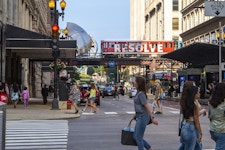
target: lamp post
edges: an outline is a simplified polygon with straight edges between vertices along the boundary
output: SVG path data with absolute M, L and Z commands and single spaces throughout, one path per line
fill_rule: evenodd
M 51 11 L 51 16 L 53 25 L 52 26 L 52 55 L 54 59 L 54 98 L 52 104 L 52 109 L 59 109 L 57 97 L 57 87 L 58 75 L 57 60 L 60 56 L 60 53 L 58 45 L 59 35 L 59 31 L 58 20 L 61 15 L 63 20 L 64 18 L 64 10 L 66 6 L 66 2 L 63 0 L 61 0 L 60 5 L 62 11 L 60 14 L 59 11 L 57 9 L 57 1 L 59 0 L 49 0 L 48 5 Z
M 219 83 L 223 82 L 222 81 L 222 66 L 221 63 L 222 65 L 221 58 L 221 49 L 223 40 L 222 42 L 222 36 L 223 32 L 221 28 L 222 28 L 221 25 L 221 20 L 219 23 L 219 31 L 216 35 L 217 39 L 218 39 L 219 51 Z

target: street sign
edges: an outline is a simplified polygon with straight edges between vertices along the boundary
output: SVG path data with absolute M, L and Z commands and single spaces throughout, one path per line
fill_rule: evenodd
M 205 16 L 209 16 L 224 17 L 225 15 L 225 1 L 205 1 Z
M 109 61 L 108 65 L 110 66 L 108 67 L 114 67 L 115 66 L 115 62 L 113 61 Z

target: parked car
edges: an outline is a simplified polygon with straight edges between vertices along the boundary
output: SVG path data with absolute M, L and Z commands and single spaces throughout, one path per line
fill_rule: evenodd
M 129 93 L 129 97 L 131 98 L 135 96 L 137 92 L 137 91 L 136 87 L 132 87 Z
M 103 93 L 103 97 L 106 96 L 113 96 L 114 94 L 114 88 L 112 86 L 108 86 L 104 89 Z

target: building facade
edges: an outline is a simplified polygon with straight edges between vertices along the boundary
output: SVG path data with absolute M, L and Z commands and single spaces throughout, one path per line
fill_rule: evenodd
M 11 25 L 17 27 L 42 34 L 50 35 L 51 31 L 50 20 L 50 11 L 48 7 L 48 0 L 15 0 L 17 1 L 11 0 L 0 0 L 0 20 L 1 42 L 0 40 L 1 54 L 1 81 L 10 84 L 13 82 L 15 82 L 23 86 L 28 87 L 31 92 L 33 96 L 37 96 L 37 97 L 41 96 L 41 84 L 47 84 L 50 75 L 41 72 L 41 66 L 40 62 L 31 61 L 27 58 L 22 58 L 14 55 L 10 50 L 6 50 L 6 45 L 4 37 L 7 33 L 5 33 L 5 29 L 7 25 Z M 6 69 L 8 71 L 10 67 L 11 70 L 19 70 L 18 74 L 11 76 L 7 75 Z M 16 65 L 9 66 L 9 64 L 16 64 Z
M 146 0 L 145 3 L 145 40 L 169 40 L 180 41 L 181 39 L 179 35 L 181 33 L 182 29 L 182 19 L 180 11 L 181 9 L 181 0 Z
M 183 42 L 183 46 L 186 46 L 192 43 L 197 42 L 212 43 L 216 44 L 217 39 L 216 34 L 218 33 L 219 29 L 219 22 L 221 21 L 223 27 L 225 24 L 225 18 L 223 17 L 219 17 L 205 16 L 204 12 L 204 8 L 200 8 L 204 6 L 204 0 L 183 0 L 181 14 L 182 12 L 182 22 L 183 20 L 182 31 L 181 35 Z
M 143 0 L 130 0 L 130 39 L 133 40 L 143 40 L 144 38 L 145 26 L 144 22 L 145 6 L 145 1 Z

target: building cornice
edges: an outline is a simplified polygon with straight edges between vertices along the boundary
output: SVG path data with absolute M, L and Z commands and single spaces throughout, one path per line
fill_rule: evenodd
M 205 0 L 197 0 L 195 1 L 194 1 L 181 10 L 182 15 L 184 16 L 186 14 L 191 12 L 192 10 L 197 9 L 202 9 L 200 8 L 194 8 L 200 6 L 203 4 L 204 4 Z
M 225 22 L 225 18 L 221 17 L 215 17 L 194 27 L 189 30 L 186 31 L 180 34 L 180 35 L 183 39 L 184 37 L 189 35 L 193 33 L 198 33 L 200 35 L 204 34 L 205 33 L 207 32 L 204 30 L 206 30 L 209 32 L 217 29 L 215 28 L 213 28 L 212 24 L 219 23 L 220 20 L 221 22 L 222 18 Z M 219 28 L 219 25 L 218 26 Z M 206 28 L 207 26 L 207 29 Z

